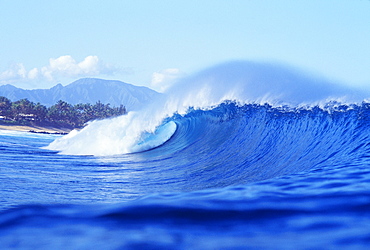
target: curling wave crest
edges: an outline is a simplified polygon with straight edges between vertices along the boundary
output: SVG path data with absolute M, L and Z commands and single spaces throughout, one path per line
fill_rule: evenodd
M 367 93 L 351 90 L 345 87 L 322 79 L 310 77 L 298 71 L 277 65 L 238 61 L 223 64 L 207 69 L 189 77 L 180 80 L 157 100 L 141 110 L 134 112 L 130 112 L 126 115 L 107 120 L 93 121 L 80 131 L 73 131 L 69 134 L 52 142 L 46 149 L 59 151 L 64 154 L 79 155 L 89 155 L 104 156 L 140 152 L 155 148 L 167 142 L 176 132 L 177 126 L 174 117 L 187 115 L 192 110 L 210 110 L 227 101 L 235 103 L 239 107 L 249 104 L 263 105 L 267 103 L 273 107 L 287 106 L 292 107 L 311 107 L 318 106 L 322 107 L 331 102 L 349 103 L 353 104 L 362 102 L 367 97 Z

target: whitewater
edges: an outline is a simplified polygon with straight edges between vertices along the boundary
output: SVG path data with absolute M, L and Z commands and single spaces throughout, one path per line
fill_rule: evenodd
M 215 249 L 236 248 L 269 249 L 346 248 L 366 249 L 370 244 L 369 230 L 370 226 L 370 104 L 367 100 L 369 93 L 305 74 L 295 69 L 273 64 L 238 61 L 217 65 L 180 80 L 151 104 L 141 109 L 113 119 L 94 121 L 81 130 L 62 136 L 0 131 L 1 162 L 0 243 L 1 248 L 100 248 L 109 249 L 126 248 Z

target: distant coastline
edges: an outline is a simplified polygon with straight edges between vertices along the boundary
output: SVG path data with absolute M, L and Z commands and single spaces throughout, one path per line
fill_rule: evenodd
M 127 114 L 126 106 L 121 103 L 127 103 L 134 109 L 148 103 L 159 94 L 153 90 L 143 87 L 139 87 L 118 81 L 107 80 L 91 78 L 83 78 L 72 83 L 64 87 L 60 84 L 50 89 L 26 90 L 17 88 L 11 85 L 4 85 L 0 86 L 0 130 L 7 130 L 40 133 L 57 134 L 65 134 L 74 129 L 82 129 L 89 121 L 109 118 Z M 113 103 L 112 107 L 109 105 Z
M 62 135 L 67 134 L 73 129 L 65 128 L 59 128 L 42 126 L 30 125 L 8 125 L 0 124 L 0 130 L 7 130 L 25 132 L 39 133 L 46 134 L 58 134 Z
M 98 101 L 95 105 L 88 104 L 90 103 L 73 105 L 61 100 L 54 105 L 48 108 L 39 103 L 35 104 L 27 99 L 23 99 L 13 102 L 6 97 L 0 96 L 0 129 L 49 134 L 66 134 L 75 129 L 81 129 L 90 121 L 114 117 L 126 114 L 127 112 L 124 106 L 120 104 L 120 107 L 110 107 L 109 104 L 103 104 Z

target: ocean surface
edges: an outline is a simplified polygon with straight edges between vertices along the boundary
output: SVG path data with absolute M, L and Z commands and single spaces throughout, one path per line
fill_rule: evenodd
M 342 101 L 342 90 L 324 84 L 321 92 L 305 78 L 298 79 L 287 74 L 277 77 L 275 68 L 240 63 L 207 70 L 170 90 L 167 98 L 144 110 L 109 120 L 92 122 L 83 130 L 63 136 L 6 131 L 0 131 L 0 249 L 368 249 L 370 245 L 370 104 L 361 97 L 356 101 Z M 294 79 L 294 83 L 304 83 L 300 89 L 287 89 L 291 81 L 271 90 L 265 83 L 273 81 L 264 75 L 273 75 L 273 79 Z M 251 89 L 250 82 L 258 81 L 259 85 L 244 93 L 241 89 Z

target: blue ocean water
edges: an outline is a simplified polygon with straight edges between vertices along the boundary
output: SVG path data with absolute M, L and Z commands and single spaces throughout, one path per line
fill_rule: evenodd
M 196 89 L 197 100 L 189 105 L 186 91 L 171 97 L 161 104 L 162 117 L 152 109 L 105 121 L 94 122 L 80 132 L 73 132 L 65 137 L 21 132 L 0 131 L 0 249 L 38 249 L 277 249 L 368 249 L 370 242 L 370 108 L 369 102 L 347 103 L 334 101 L 305 105 L 282 105 L 245 101 L 219 101 L 231 97 L 231 92 L 222 90 L 222 98 L 215 97 L 215 91 L 209 91 L 208 79 L 206 88 Z M 176 104 L 175 99 L 186 108 Z
M 111 156 L 78 156 L 64 155 L 41 148 L 54 140 L 56 136 L 4 131 L 0 136 L 1 163 L 0 234 L 2 248 L 85 248 L 98 247 L 106 249 L 125 248 L 194 248 L 202 249 L 243 248 L 364 248 L 370 246 L 370 137 L 370 105 L 365 103 L 358 106 L 342 105 L 328 109 L 312 108 L 288 109 L 252 104 L 240 107 L 233 103 L 224 103 L 211 110 L 193 110 L 183 116 L 177 115 L 171 118 L 177 125 L 177 129 L 169 141 L 160 146 L 146 152 Z

